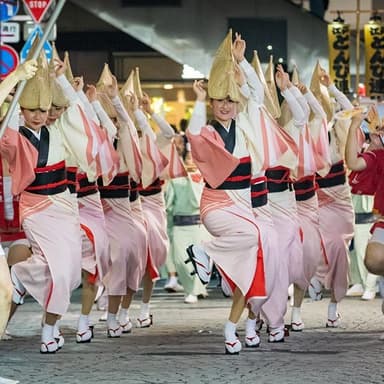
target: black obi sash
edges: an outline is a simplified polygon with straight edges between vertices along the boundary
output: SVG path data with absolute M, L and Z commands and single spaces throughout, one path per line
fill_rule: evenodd
M 71 194 L 72 193 L 76 193 L 77 187 L 76 177 L 77 173 L 77 167 L 68 167 L 66 168 L 67 176 L 68 188 Z
M 346 181 L 346 171 L 344 165 L 344 161 L 342 160 L 337 163 L 333 164 L 329 172 L 325 177 L 321 177 L 320 175 L 316 174 L 316 182 L 319 188 L 326 188 L 335 186 L 339 185 L 343 185 Z
M 144 189 L 143 190 L 142 184 L 139 184 L 137 188 L 139 192 L 140 196 L 149 196 L 154 195 L 161 192 L 162 190 L 162 186 L 164 183 L 164 181 L 163 181 L 158 178 L 151 184 L 151 185 Z
M 49 135 L 49 131 L 44 125 L 40 132 L 40 140 L 28 129 L 24 127 L 19 127 L 19 133 L 28 139 L 38 151 L 38 155 L 37 166 L 34 170 L 35 174 L 35 180 L 25 190 L 31 193 L 43 195 L 52 195 L 64 192 L 67 188 L 67 174 L 65 165 L 65 161 L 63 161 L 47 166 L 50 140 Z
M 298 180 L 293 184 L 295 192 L 295 195 L 296 201 L 304 201 L 309 199 L 314 196 L 316 192 L 315 177 L 314 175 L 310 175 L 302 178 Z
M 86 174 L 84 173 L 79 173 L 77 176 L 77 185 L 78 183 L 77 196 L 79 198 L 84 197 L 98 192 L 98 187 L 96 181 L 94 182 L 89 182 Z
M 123 173 L 118 173 L 114 178 L 111 183 L 107 186 L 103 186 L 102 182 L 102 178 L 98 178 L 98 186 L 100 193 L 100 197 L 104 199 L 111 198 L 129 198 L 129 172 L 125 172 Z
M 230 190 L 235 190 L 249 188 L 251 180 L 251 159 L 249 156 L 242 158 L 241 157 L 239 165 L 235 169 L 225 180 L 222 184 L 215 188 L 212 188 L 206 181 L 206 187 L 211 189 Z
M 269 168 L 265 173 L 266 178 L 267 176 L 267 181 L 268 191 L 271 193 L 277 192 L 281 192 L 289 189 L 291 191 L 293 190 L 292 183 L 290 177 L 290 172 L 288 168 L 282 167 L 276 167 L 272 168 Z
M 252 208 L 257 208 L 266 205 L 268 201 L 268 200 L 267 178 L 264 176 L 251 180 L 251 198 Z
M 129 193 L 130 202 L 132 202 L 136 201 L 139 197 L 139 192 L 138 190 L 139 184 L 137 183 L 132 179 L 130 179 L 130 195 Z

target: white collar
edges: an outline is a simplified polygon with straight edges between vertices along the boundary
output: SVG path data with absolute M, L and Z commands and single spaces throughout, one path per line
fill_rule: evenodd
M 27 127 L 26 128 L 31 132 L 32 132 L 37 139 L 40 140 L 41 132 L 41 128 L 38 132 L 34 130 Z

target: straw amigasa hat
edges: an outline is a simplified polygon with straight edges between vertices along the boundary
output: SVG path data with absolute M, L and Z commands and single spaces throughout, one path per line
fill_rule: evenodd
M 280 118 L 281 112 L 280 105 L 275 82 L 275 69 L 273 61 L 273 57 L 274 56 L 270 55 L 270 59 L 267 67 L 265 73 L 265 77 L 270 96 L 270 100 L 268 100 L 265 104 L 269 112 L 276 118 Z
M 131 93 L 136 95 L 139 99 L 143 97 L 143 92 L 141 86 L 139 71 L 139 67 L 135 67 L 137 68 L 131 70 L 130 74 L 127 79 L 120 91 L 120 95 L 123 103 L 132 121 L 135 122 L 135 117 L 132 112 L 129 101 L 128 101 Z
M 254 68 L 264 88 L 264 104 L 269 113 L 276 119 L 280 117 L 281 113 L 279 103 L 275 104 L 274 98 L 272 95 L 264 75 L 258 55 L 256 50 L 254 50 L 254 54 L 253 59 L 251 64 Z
M 55 71 L 55 59 L 60 59 L 55 45 L 56 44 L 52 43 L 53 50 L 52 52 L 52 56 L 51 60 L 49 64 L 49 71 L 51 84 L 52 98 L 52 105 L 61 108 L 67 107 L 69 105 L 69 101 L 68 100 L 65 96 L 61 88 L 57 83 L 55 80 L 56 76 Z
M 22 108 L 33 110 L 34 109 L 41 109 L 46 111 L 50 109 L 52 100 L 52 94 L 51 90 L 48 63 L 44 49 L 42 49 L 37 60 L 38 65 L 38 69 L 34 77 L 27 81 L 24 89 L 19 99 L 19 103 Z M 31 58 L 37 47 L 39 40 L 36 36 L 27 58 L 28 61 Z
M 106 87 L 112 84 L 112 74 L 107 63 L 105 63 L 101 74 L 99 79 L 96 84 L 97 93 L 97 97 L 102 107 L 111 119 L 117 119 L 117 113 L 113 105 L 106 92 Z
M 120 93 L 123 99 L 129 97 L 130 93 L 132 93 L 136 95 L 139 99 L 143 97 L 143 92 L 141 86 L 139 71 L 139 67 L 135 67 L 137 68 L 131 70 L 130 74 L 122 88 L 121 87 Z
M 297 86 L 300 82 L 300 80 L 298 70 L 296 65 L 295 64 L 292 72 L 291 81 L 294 86 Z
M 64 58 L 64 62 L 66 66 L 66 68 L 65 75 L 68 81 L 72 84 L 74 80 L 73 72 L 72 72 L 69 55 L 68 51 L 65 51 Z
M 228 98 L 235 102 L 240 102 L 241 100 L 239 88 L 235 79 L 235 71 L 236 63 L 232 54 L 232 30 L 229 30 L 228 34 L 219 47 L 217 51 L 210 71 L 208 85 L 208 94 L 210 98 L 220 100 Z
M 318 60 L 313 73 L 311 81 L 310 89 L 316 98 L 323 108 L 326 114 L 328 123 L 332 120 L 333 116 L 333 110 L 331 100 L 329 95 L 328 90 L 325 86 L 321 84 L 320 80 L 322 69 L 319 62 Z M 313 112 L 311 112 L 309 120 L 312 120 L 314 116 Z
M 106 88 L 112 85 L 113 83 L 113 75 L 107 63 L 105 63 L 102 72 L 98 81 L 96 84 L 96 87 L 99 92 L 105 92 Z

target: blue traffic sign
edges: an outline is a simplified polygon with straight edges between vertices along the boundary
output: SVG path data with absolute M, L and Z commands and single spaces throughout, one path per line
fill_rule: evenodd
M 2 44 L 0 47 L 0 79 L 4 79 L 8 74 L 15 70 L 19 62 L 18 54 L 17 53 L 13 47 Z
M 28 54 L 37 35 L 41 38 L 43 35 L 43 31 L 40 25 L 36 25 L 32 32 L 31 32 L 22 49 L 20 53 L 20 62 L 24 62 L 27 57 Z M 48 61 L 52 58 L 52 47 L 51 45 L 47 40 L 44 44 L 43 48 L 47 57 Z
M 0 21 L 3 22 L 8 20 L 15 16 L 17 14 L 19 7 L 19 1 L 17 0 L 0 0 Z

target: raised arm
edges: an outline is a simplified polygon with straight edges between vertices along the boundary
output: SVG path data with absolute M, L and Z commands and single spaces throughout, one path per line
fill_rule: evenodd
M 136 95 L 132 93 L 130 95 L 130 101 L 132 105 L 133 112 L 138 126 L 143 133 L 144 134 L 148 135 L 153 141 L 156 141 L 156 136 L 151 127 L 146 116 L 142 110 L 139 106 L 139 101 Z
M 201 131 L 202 127 L 206 126 L 206 92 L 204 88 L 204 80 L 195 80 L 193 84 L 193 89 L 196 95 L 196 100 L 192 115 L 189 123 L 188 130 L 190 134 L 195 135 L 199 135 Z
M 320 80 L 321 84 L 327 87 L 330 94 L 331 94 L 335 97 L 336 101 L 340 104 L 343 110 L 353 109 L 353 105 L 345 95 L 344 93 L 339 90 L 331 80 L 329 75 L 323 68 L 321 73 Z
M 322 119 L 326 119 L 327 117 L 325 112 L 321 105 L 312 92 L 303 85 L 305 87 L 301 89 L 301 90 L 312 111 L 315 115 L 316 116 Z
M 36 60 L 29 60 L 18 66 L 16 70 L 7 76 L 0 84 L 0 106 L 4 102 L 9 94 L 12 90 L 17 84 L 19 82 L 23 80 L 28 80 L 34 76 L 38 68 Z
M 293 85 L 290 88 L 291 93 L 296 97 L 296 99 L 300 105 L 307 119 L 309 119 L 309 117 L 311 109 L 307 97 L 306 99 L 306 95 L 308 92 L 307 87 L 302 83 L 300 83 L 296 85 L 298 86 Z
M 173 129 L 170 125 L 161 115 L 154 113 L 154 112 L 151 107 L 149 95 L 143 92 L 143 96 L 141 100 L 142 109 L 154 120 L 159 127 L 161 132 L 164 137 L 168 139 L 172 139 L 175 135 L 175 133 Z
M 116 137 L 117 131 L 116 127 L 103 108 L 101 104 L 97 99 L 97 92 L 95 86 L 91 85 L 88 85 L 87 96 L 97 116 L 100 121 L 102 127 L 105 128 L 111 141 Z
M 358 141 L 358 132 L 357 132 L 361 125 L 364 118 L 364 114 L 358 114 L 353 117 L 351 123 L 347 138 L 345 152 L 345 158 L 348 168 L 354 171 L 361 171 L 365 169 L 367 165 L 364 159 L 358 156 L 360 147 Z
M 254 69 L 251 65 L 246 59 L 245 56 L 246 42 L 242 39 L 240 34 L 236 33 L 232 51 L 235 59 L 239 65 L 245 76 L 248 85 L 250 89 L 250 93 L 252 97 L 260 104 L 262 104 L 264 100 L 264 87 Z
M 275 77 L 276 84 L 287 103 L 292 113 L 293 118 L 295 126 L 300 127 L 306 124 L 307 120 L 306 115 L 301 106 L 294 95 L 291 91 L 292 84 L 289 79 L 289 75 L 285 72 L 281 65 L 277 66 L 277 71 Z

